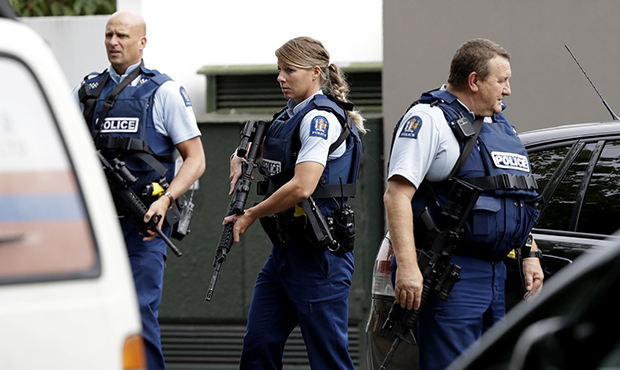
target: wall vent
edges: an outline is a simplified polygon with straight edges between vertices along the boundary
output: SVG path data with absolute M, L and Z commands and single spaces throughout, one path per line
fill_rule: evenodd
M 275 112 L 286 104 L 278 83 L 276 80 L 278 72 L 276 67 L 272 65 L 261 65 L 247 66 L 240 65 L 236 66 L 210 66 L 202 68 L 198 73 L 207 76 L 207 113 L 219 113 L 224 114 L 254 112 Z M 376 112 L 381 111 L 382 101 L 381 74 L 381 63 L 355 63 L 343 68 L 346 74 L 351 90 L 349 98 L 356 105 L 356 109 L 366 112 Z

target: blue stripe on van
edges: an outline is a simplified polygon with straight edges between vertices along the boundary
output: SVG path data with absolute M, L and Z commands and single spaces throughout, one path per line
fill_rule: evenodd
M 0 196 L 0 222 L 25 222 L 48 221 L 62 221 L 84 219 L 85 213 L 81 198 L 77 193 L 61 194 L 63 193 L 50 193 L 52 194 L 21 195 L 15 194 Z

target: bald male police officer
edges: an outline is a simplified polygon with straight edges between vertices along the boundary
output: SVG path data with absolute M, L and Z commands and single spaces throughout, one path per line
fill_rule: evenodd
M 183 87 L 158 71 L 145 68 L 142 59 L 143 51 L 146 44 L 146 27 L 141 15 L 128 11 L 113 13 L 107 23 L 105 33 L 105 42 L 110 68 L 100 74 L 87 76 L 83 82 L 74 92 L 75 99 L 79 100 L 97 147 L 107 159 L 120 157 L 138 181 L 132 188 L 137 195 L 142 194 L 146 186 L 153 182 L 169 184 L 165 193 L 151 203 L 144 219 L 145 223 L 155 215 L 162 215 L 158 227 L 162 227 L 167 210 L 202 174 L 205 168 L 205 159 L 199 131 L 189 96 Z M 126 242 L 139 300 L 149 369 L 165 369 L 161 348 L 160 333 L 157 317 L 162 294 L 164 265 L 166 257 L 166 243 L 151 230 L 148 235 L 141 235 L 127 218 L 120 219 Z M 175 177 L 175 160 L 180 152 L 183 162 Z M 164 227 L 163 231 L 170 236 L 170 227 Z
M 439 89 L 423 94 L 404 115 L 394 133 L 388 172 L 388 185 L 384 197 L 391 240 L 395 251 L 395 298 L 404 308 L 419 309 L 424 280 L 418 264 L 416 250 L 428 248 L 424 225 L 419 217 L 426 206 L 439 218 L 438 205 L 445 205 L 447 193 L 453 182 L 451 175 L 484 189 L 467 221 L 465 233 L 450 262 L 461 267 L 461 281 L 456 283 L 446 302 L 432 297 L 422 309 L 415 330 L 419 346 L 419 370 L 444 369 L 463 351 L 480 337 L 482 333 L 505 316 L 504 287 L 507 269 L 502 261 L 511 249 L 520 247 L 525 243 L 538 216 L 534 205 L 539 199 L 526 152 L 515 131 L 503 115 L 503 98 L 511 93 L 509 81 L 511 73 L 508 53 L 499 45 L 486 39 L 473 39 L 462 44 L 453 56 L 448 84 Z M 542 287 L 543 275 L 535 242 L 530 255 L 524 255 L 523 268 L 527 288 L 526 299 L 536 296 Z M 462 167 L 454 169 L 470 136 L 476 129 L 480 133 Z M 460 127 L 470 128 L 463 132 Z

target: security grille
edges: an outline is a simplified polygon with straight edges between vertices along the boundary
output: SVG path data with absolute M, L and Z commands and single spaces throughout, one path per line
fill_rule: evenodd
M 238 369 L 245 329 L 245 325 L 206 325 L 184 324 L 161 324 L 162 346 L 166 364 L 169 370 L 215 369 L 219 370 Z M 291 334 L 286 345 L 283 361 L 285 369 L 296 370 L 310 370 L 305 345 L 298 326 Z M 360 331 L 358 326 L 349 326 L 349 351 L 356 367 L 360 366 Z
M 237 66 L 233 67 L 206 67 L 198 72 L 207 75 L 207 112 L 213 112 L 225 114 L 249 112 L 274 112 L 283 107 L 286 103 L 277 81 L 277 70 L 272 66 Z M 358 64 L 349 68 L 343 68 L 347 76 L 347 80 L 351 89 L 349 97 L 359 111 L 380 111 L 382 103 L 381 74 L 381 67 L 377 64 Z
M 274 111 L 284 106 L 286 102 L 276 80 L 277 75 L 268 75 L 258 74 L 256 75 L 224 75 L 216 76 L 208 82 L 215 82 L 216 98 L 216 105 L 214 110 L 221 113 L 228 113 L 231 111 L 260 111 L 265 110 Z

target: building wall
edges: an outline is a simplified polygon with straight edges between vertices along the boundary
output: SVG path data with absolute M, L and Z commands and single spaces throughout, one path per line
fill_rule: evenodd
M 206 76 L 196 74 L 199 69 L 207 65 L 276 64 L 274 51 L 289 39 L 299 36 L 308 36 L 320 39 L 331 54 L 331 62 L 341 65 L 356 62 L 377 62 L 382 60 L 382 0 L 364 0 L 316 1 L 311 4 L 279 0 L 264 1 L 242 0 L 233 1 L 199 0 L 179 0 L 174 2 L 162 0 L 117 0 L 117 10 L 130 9 L 141 13 L 147 24 L 147 45 L 144 56 L 147 67 L 158 69 L 185 85 L 192 99 L 196 114 L 204 114 L 206 105 Z M 47 40 L 62 66 L 70 85 L 77 85 L 87 73 L 104 70 L 108 65 L 104 47 L 104 31 L 108 16 L 85 16 L 81 17 L 56 17 L 22 18 L 24 22 L 33 28 Z
M 532 0 L 512 1 L 472 0 L 459 2 L 446 0 L 418 1 L 383 0 L 383 19 L 384 28 L 383 91 L 385 154 L 389 152 L 389 143 L 394 125 L 409 105 L 423 92 L 437 87 L 446 82 L 453 53 L 463 41 L 479 37 L 491 39 L 506 48 L 511 54 L 512 79 L 512 95 L 505 100 L 508 107 L 505 112 L 508 119 L 520 131 L 571 123 L 603 121 L 612 118 L 564 46 L 568 45 L 611 107 L 620 112 L 620 74 L 616 72 L 620 66 L 620 25 L 616 18 L 620 11 L 620 2 L 609 0 L 584 1 L 580 0 Z

